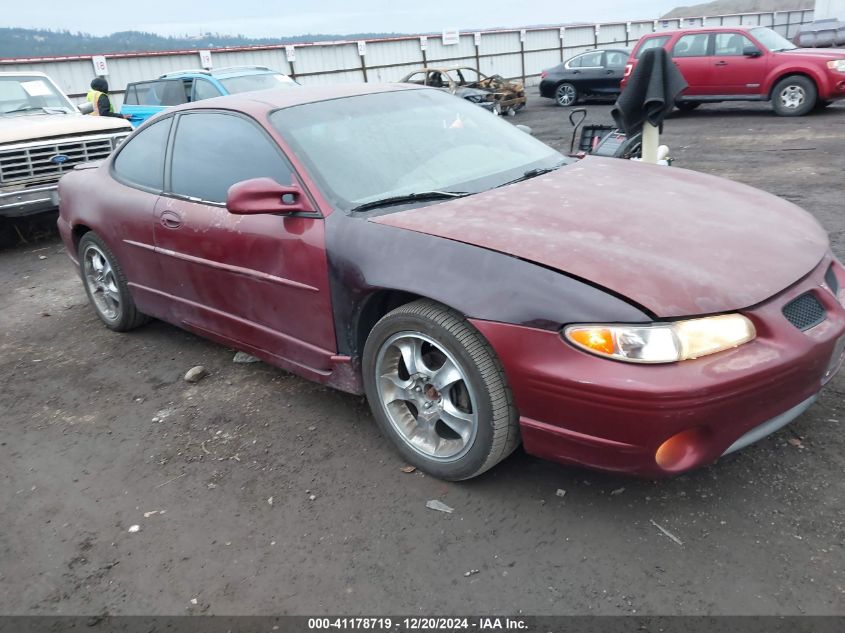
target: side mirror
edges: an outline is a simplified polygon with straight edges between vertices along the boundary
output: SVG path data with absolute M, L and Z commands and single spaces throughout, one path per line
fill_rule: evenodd
M 516 124 L 515 127 L 526 134 L 533 135 L 533 129 L 528 126 L 521 124 Z
M 762 56 L 762 52 L 755 46 L 745 46 L 743 49 L 743 56 L 750 57 L 754 58 Z
M 231 186 L 228 191 L 226 205 L 229 212 L 233 214 L 243 215 L 264 214 L 283 214 L 301 212 L 313 212 L 314 209 L 307 197 L 297 184 L 285 186 L 279 184 L 273 179 L 264 177 L 238 182 Z
M 78 103 L 77 108 L 79 112 L 85 115 L 91 114 L 93 111 L 93 104 L 86 102 L 83 103 L 79 104 Z

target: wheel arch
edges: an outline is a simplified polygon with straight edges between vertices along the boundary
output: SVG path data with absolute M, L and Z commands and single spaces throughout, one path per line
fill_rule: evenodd
M 355 358 L 362 358 L 365 344 L 370 333 L 378 321 L 394 309 L 421 299 L 425 299 L 436 302 L 460 313 L 461 311 L 436 299 L 413 292 L 391 288 L 377 288 L 359 301 L 354 312 L 354 330 L 352 338 L 353 348 L 350 353 Z
M 802 68 L 803 69 L 777 70 L 770 84 L 768 95 L 769 102 L 773 99 L 775 89 L 778 84 L 785 79 L 796 76 L 810 80 L 814 85 L 817 91 L 818 98 L 821 98 L 823 85 L 820 82 L 819 78 Z
M 80 242 L 83 236 L 87 233 L 93 230 L 93 229 L 85 224 L 81 223 L 78 223 L 72 226 L 71 233 L 72 239 L 73 241 L 74 253 L 78 252 Z

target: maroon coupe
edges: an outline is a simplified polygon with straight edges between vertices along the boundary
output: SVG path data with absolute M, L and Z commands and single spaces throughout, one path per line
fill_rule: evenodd
M 648 476 L 677 473 L 714 461 L 784 426 L 804 411 L 842 364 L 845 341 L 845 270 L 831 253 L 826 234 L 812 217 L 789 202 L 740 184 L 693 172 L 601 158 L 570 159 L 501 119 L 436 89 L 363 85 L 255 93 L 203 101 L 176 108 L 146 122 L 106 162 L 79 167 L 60 181 L 60 231 L 97 313 L 108 328 L 122 332 L 157 317 L 312 380 L 367 397 L 378 424 L 408 462 L 443 479 L 460 480 L 483 473 L 522 444 L 529 453 L 558 461 Z

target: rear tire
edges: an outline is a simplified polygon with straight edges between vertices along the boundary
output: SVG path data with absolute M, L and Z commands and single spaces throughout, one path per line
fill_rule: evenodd
M 518 416 L 502 366 L 489 344 L 460 314 L 433 301 L 419 300 L 392 310 L 377 323 L 367 338 L 363 358 L 363 375 L 366 394 L 373 414 L 381 429 L 408 463 L 438 478 L 455 481 L 472 478 L 491 468 L 510 454 L 519 444 Z
M 137 310 L 128 287 L 127 279 L 116 258 L 102 239 L 93 232 L 86 232 L 79 241 L 78 251 L 80 270 L 87 295 L 99 318 L 109 329 L 120 332 L 132 330 L 148 322 L 150 318 Z
M 702 104 L 699 102 L 681 101 L 676 103 L 676 107 L 682 112 L 690 112 L 698 108 Z
M 817 89 L 813 81 L 806 77 L 798 75 L 793 75 L 783 79 L 776 84 L 772 94 L 772 102 L 774 110 L 779 116 L 803 116 L 809 113 L 815 108 L 818 101 L 818 94 Z
M 572 83 L 565 82 L 556 86 L 554 98 L 558 106 L 565 107 L 570 107 L 576 105 L 579 97 L 578 90 Z

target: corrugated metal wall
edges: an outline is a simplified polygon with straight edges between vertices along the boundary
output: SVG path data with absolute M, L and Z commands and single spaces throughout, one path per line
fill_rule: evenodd
M 631 47 L 643 34 L 685 27 L 751 25 L 769 26 L 791 39 L 801 24 L 813 21 L 813 11 L 779 12 L 616 23 L 461 33 L 456 44 L 445 44 L 441 35 L 370 40 L 364 42 L 363 55 L 359 54 L 359 43 L 354 41 L 332 42 L 233 49 L 216 49 L 211 52 L 214 68 L 247 65 L 267 66 L 292 76 L 305 85 L 347 82 L 395 82 L 421 66 L 469 66 L 477 68 L 483 73 L 522 79 L 529 85 L 537 82 L 542 71 L 574 55 L 593 48 Z M 107 56 L 109 79 L 117 106 L 121 102 L 123 89 L 127 83 L 154 78 L 166 72 L 202 66 L 197 50 L 163 53 L 117 54 Z M 51 76 L 66 93 L 75 98 L 83 97 L 95 73 L 91 56 L 30 59 L 0 59 L 0 71 L 41 71 Z

